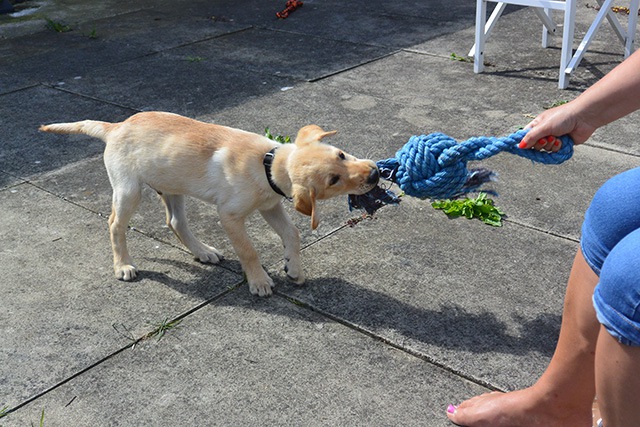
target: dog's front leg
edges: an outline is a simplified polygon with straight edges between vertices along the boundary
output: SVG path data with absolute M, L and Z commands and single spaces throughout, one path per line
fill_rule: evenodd
M 301 265 L 300 254 L 300 241 L 299 232 L 285 211 L 281 203 L 272 208 L 267 210 L 261 210 L 260 212 L 269 225 L 275 230 L 282 240 L 284 247 L 285 266 L 284 268 L 287 275 L 295 284 L 302 284 L 305 280 Z
M 247 234 L 245 226 L 245 217 L 232 214 L 226 214 L 219 211 L 221 223 L 231 242 L 245 272 L 251 293 L 261 296 L 267 296 L 272 294 L 273 281 L 262 267 L 258 255 Z

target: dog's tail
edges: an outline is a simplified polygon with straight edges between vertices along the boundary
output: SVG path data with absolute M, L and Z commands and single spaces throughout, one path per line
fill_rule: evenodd
M 84 134 L 104 140 L 110 131 L 116 124 L 107 122 L 88 120 L 69 123 L 59 123 L 40 126 L 39 130 L 45 132 L 67 134 Z

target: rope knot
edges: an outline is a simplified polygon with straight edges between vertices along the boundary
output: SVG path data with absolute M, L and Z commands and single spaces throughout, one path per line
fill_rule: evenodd
M 477 189 L 484 183 L 492 179 L 493 173 L 485 169 L 467 169 L 467 162 L 483 160 L 504 151 L 544 164 L 560 164 L 572 157 L 573 151 L 573 142 L 567 134 L 559 138 L 563 144 L 558 152 L 545 152 L 529 149 L 519 149 L 518 145 L 529 130 L 520 130 L 506 137 L 474 137 L 459 143 L 454 139 L 442 133 L 432 133 L 428 135 L 414 136 L 396 153 L 396 157 L 376 162 L 382 177 L 395 183 L 408 195 L 420 198 L 442 199 L 453 198 Z M 350 197 L 351 208 L 363 208 L 370 213 L 376 209 L 369 209 L 366 200 L 357 196 Z M 376 204 L 381 201 L 376 196 Z
M 458 144 L 454 139 L 441 133 L 433 133 L 428 135 L 414 136 L 395 154 L 398 162 L 398 168 L 396 174 L 396 182 L 406 194 L 422 198 L 427 197 L 440 198 L 452 193 L 457 193 L 463 186 L 467 179 L 466 162 L 458 161 L 451 161 L 446 154 Z

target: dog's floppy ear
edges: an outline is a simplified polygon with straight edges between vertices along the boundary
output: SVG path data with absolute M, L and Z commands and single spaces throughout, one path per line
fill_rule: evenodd
M 325 131 L 320 127 L 316 125 L 307 125 L 299 130 L 295 142 L 296 145 L 300 147 L 319 141 L 325 137 L 333 135 L 338 131 Z
M 294 185 L 292 192 L 294 207 L 296 210 L 303 214 L 311 217 L 311 227 L 314 231 L 318 226 L 320 221 L 319 220 L 316 205 L 316 191 L 312 188 L 308 189 L 300 185 Z

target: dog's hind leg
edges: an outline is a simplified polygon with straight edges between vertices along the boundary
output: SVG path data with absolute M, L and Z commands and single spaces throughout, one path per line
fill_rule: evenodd
M 276 232 L 282 240 L 284 247 L 285 266 L 284 268 L 287 275 L 295 284 L 302 284 L 305 280 L 301 266 L 300 255 L 300 241 L 299 232 L 283 208 L 282 204 L 278 204 L 269 210 L 260 210 L 261 215 Z
M 225 257 L 215 248 L 204 244 L 194 236 L 188 226 L 187 222 L 184 195 L 179 195 L 159 194 L 166 208 L 166 221 L 167 225 L 175 234 L 178 238 L 200 262 L 207 263 L 217 263 Z
M 112 246 L 114 262 L 114 271 L 117 279 L 128 281 L 135 279 L 137 274 L 137 269 L 133 263 L 128 251 L 126 241 L 126 233 L 130 219 L 138 206 L 141 198 L 141 190 L 139 186 L 132 186 L 125 189 L 114 187 L 113 192 L 112 211 L 108 221 Z

